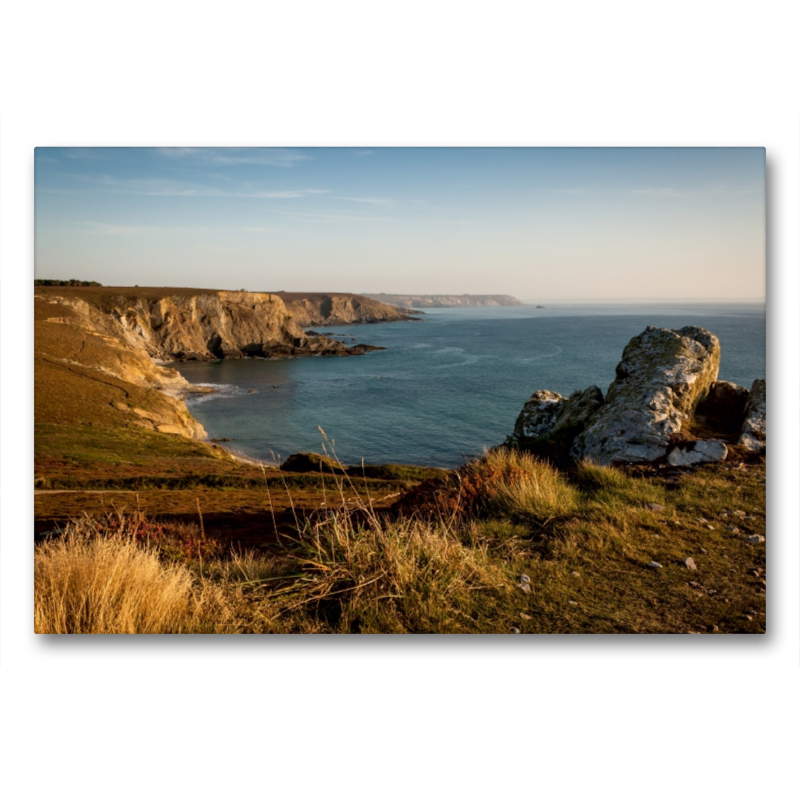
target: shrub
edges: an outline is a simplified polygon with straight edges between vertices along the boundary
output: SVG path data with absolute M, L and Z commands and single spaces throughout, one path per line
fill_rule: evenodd
M 552 466 L 530 454 L 512 449 L 498 448 L 486 452 L 483 456 L 444 478 L 425 482 L 410 493 L 397 504 L 397 509 L 406 513 L 415 511 L 424 516 L 440 516 L 444 519 L 453 519 L 484 514 L 526 518 L 544 519 L 566 515 L 574 510 L 579 500 L 578 492 Z

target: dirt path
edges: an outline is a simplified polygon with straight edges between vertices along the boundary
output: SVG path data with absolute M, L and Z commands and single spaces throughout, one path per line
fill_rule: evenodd
M 124 493 L 142 493 L 145 491 L 154 491 L 152 490 L 126 490 L 122 489 L 102 490 L 87 490 L 83 489 L 67 490 L 56 490 L 34 489 L 34 495 L 47 494 L 62 494 L 66 493 L 73 494 L 77 493 L 84 494 Z

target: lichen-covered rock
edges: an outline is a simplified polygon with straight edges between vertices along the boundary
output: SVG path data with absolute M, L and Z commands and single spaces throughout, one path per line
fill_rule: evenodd
M 766 445 L 766 381 L 758 378 L 752 385 L 748 401 L 745 410 L 745 417 L 739 441 L 740 445 L 753 452 L 760 452 L 764 450 Z
M 720 350 L 718 338 L 705 329 L 689 326 L 676 331 L 651 326 L 629 342 L 617 367 L 615 380 L 609 388 L 605 402 L 592 417 L 587 427 L 576 439 L 571 452 L 573 457 L 587 459 L 602 464 L 652 461 L 665 456 L 673 436 L 680 432 L 684 423 L 693 413 L 699 401 L 705 398 L 718 373 Z
M 555 424 L 559 413 L 567 401 L 564 397 L 557 393 L 546 390 L 537 390 L 526 402 L 516 421 L 514 432 L 510 438 L 510 443 L 524 446 L 534 440 L 548 435 Z
M 681 445 L 673 449 L 667 457 L 667 462 L 673 466 L 691 466 L 703 463 L 711 463 L 724 461 L 727 455 L 728 449 L 723 441 L 716 439 L 709 439 L 692 442 L 685 445 Z
M 514 432 L 507 441 L 508 445 L 525 447 L 538 439 L 561 433 L 574 435 L 583 430 L 592 416 L 603 403 L 602 391 L 594 385 L 587 389 L 575 391 L 567 398 L 548 390 L 538 390 L 527 401 L 517 419 Z
M 573 392 L 559 410 L 555 423 L 550 431 L 550 435 L 568 431 L 576 434 L 584 429 L 598 409 L 602 406 L 604 401 L 602 391 L 596 386 L 591 386 L 585 390 Z

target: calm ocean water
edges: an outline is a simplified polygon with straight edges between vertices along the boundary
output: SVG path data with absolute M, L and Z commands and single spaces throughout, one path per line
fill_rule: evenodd
M 546 388 L 565 395 L 596 383 L 605 393 L 625 345 L 648 325 L 676 328 L 692 324 L 707 328 L 718 336 L 722 348 L 720 378 L 748 387 L 755 378 L 766 376 L 765 306 L 749 304 L 705 305 L 675 304 L 642 306 L 574 306 L 449 309 L 430 309 L 421 323 L 411 322 L 325 328 L 324 333 L 350 343 L 363 342 L 388 349 L 351 358 L 304 358 L 276 361 L 251 359 L 173 365 L 192 383 L 219 385 L 221 392 L 188 401 L 191 412 L 204 426 L 211 438 L 231 438 L 230 447 L 245 455 L 267 461 L 301 451 L 322 452 L 318 426 L 323 428 L 343 463 L 406 463 L 454 467 L 510 434 L 521 407 L 534 390 Z

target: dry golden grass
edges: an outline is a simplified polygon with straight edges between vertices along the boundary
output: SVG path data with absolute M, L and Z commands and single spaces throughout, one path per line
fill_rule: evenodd
M 720 465 L 666 478 L 585 464 L 566 474 L 520 454 L 497 450 L 470 467 L 473 515 L 390 516 L 364 503 L 348 504 L 344 477 L 328 488 L 328 503 L 338 494 L 342 509 L 300 516 L 291 536 L 273 537 L 262 552 L 213 553 L 201 559 L 194 547 L 175 550 L 174 537 L 136 542 L 123 531 L 105 539 L 76 532 L 36 548 L 37 631 L 86 632 L 362 633 L 685 633 L 692 632 L 757 633 L 765 631 L 765 546 L 748 540 L 765 534 L 764 461 L 745 466 Z M 190 531 L 183 538 L 196 544 Z
M 190 570 L 182 564 L 164 564 L 156 549 L 123 533 L 113 536 L 98 536 L 91 521 L 85 520 L 71 524 L 64 536 L 37 546 L 34 563 L 35 633 L 100 634 L 179 633 L 208 632 L 226 617 L 221 596 L 214 587 L 197 584 Z
M 472 632 L 477 630 L 476 618 L 470 615 L 480 606 L 484 611 L 513 584 L 513 577 L 501 562 L 493 560 L 487 543 L 476 538 L 472 526 L 450 526 L 445 523 L 433 524 L 416 519 L 389 520 L 374 514 L 342 511 L 306 528 L 301 536 L 299 550 L 291 556 L 292 563 L 304 569 L 304 585 L 297 598 L 281 609 L 282 614 L 301 606 L 339 631 L 380 632 Z
M 542 520 L 564 517 L 574 512 L 578 506 L 580 497 L 576 488 L 568 483 L 555 468 L 531 455 L 517 451 L 499 448 L 486 453 L 482 460 L 485 470 L 499 474 L 495 492 L 488 505 L 489 512 L 516 519 Z

